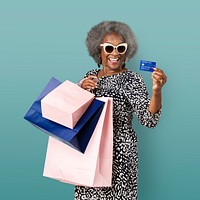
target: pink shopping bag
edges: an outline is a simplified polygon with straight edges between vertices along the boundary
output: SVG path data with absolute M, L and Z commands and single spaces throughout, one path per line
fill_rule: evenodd
M 98 98 L 98 99 L 105 102 L 105 104 L 97 125 L 89 142 L 86 150 L 84 154 L 79 152 L 57 140 L 51 137 L 49 137 L 45 163 L 44 168 L 43 176 L 51 178 L 59 181 L 76 185 L 82 185 L 92 187 L 107 187 L 111 186 L 112 172 L 113 141 L 113 132 L 112 109 L 112 98 L 104 97 Z
M 76 124 L 88 107 L 93 100 L 95 95 L 83 89 L 79 86 L 67 80 L 61 84 L 43 98 L 41 101 L 42 116 L 57 123 L 72 129 Z

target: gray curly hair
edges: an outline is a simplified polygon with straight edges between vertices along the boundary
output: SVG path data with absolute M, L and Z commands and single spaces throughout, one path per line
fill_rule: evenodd
M 100 64 L 100 54 L 101 50 L 100 45 L 104 36 L 110 33 L 116 33 L 121 36 L 123 37 L 125 43 L 126 42 L 128 44 L 128 48 L 126 54 L 126 62 L 130 60 L 135 54 L 136 52 L 138 47 L 137 44 L 134 34 L 131 29 L 128 25 L 122 22 L 114 21 L 104 21 L 92 27 L 90 31 L 88 32 L 86 40 L 86 45 L 90 56 L 94 59 L 96 63 Z

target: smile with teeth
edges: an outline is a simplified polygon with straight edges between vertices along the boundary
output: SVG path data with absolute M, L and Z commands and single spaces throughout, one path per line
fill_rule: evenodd
M 110 61 L 115 63 L 119 61 L 121 59 L 119 58 L 109 58 Z

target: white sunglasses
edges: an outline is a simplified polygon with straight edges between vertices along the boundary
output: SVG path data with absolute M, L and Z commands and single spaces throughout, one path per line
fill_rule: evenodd
M 110 54 L 114 51 L 114 49 L 120 54 L 124 54 L 126 52 L 128 44 L 127 46 L 127 43 L 122 43 L 116 46 L 113 45 L 109 43 L 104 43 L 99 45 L 104 48 L 105 53 Z

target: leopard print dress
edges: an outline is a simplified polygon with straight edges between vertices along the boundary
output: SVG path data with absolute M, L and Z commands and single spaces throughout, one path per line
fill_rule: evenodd
M 116 74 L 99 78 L 98 83 L 98 88 L 94 92 L 96 97 L 113 97 L 113 126 L 114 130 L 113 143 L 113 159 L 112 182 L 112 187 L 95 187 L 75 186 L 74 199 L 77 200 L 137 200 L 138 175 L 138 155 L 137 138 L 132 123 L 133 117 L 133 113 L 135 113 L 142 124 L 150 128 L 155 127 L 160 117 L 161 111 L 153 115 L 147 110 L 150 103 L 150 98 L 149 96 L 143 80 L 141 76 L 129 70 Z M 89 75 L 97 76 L 98 71 L 97 69 L 88 72 L 85 77 Z

